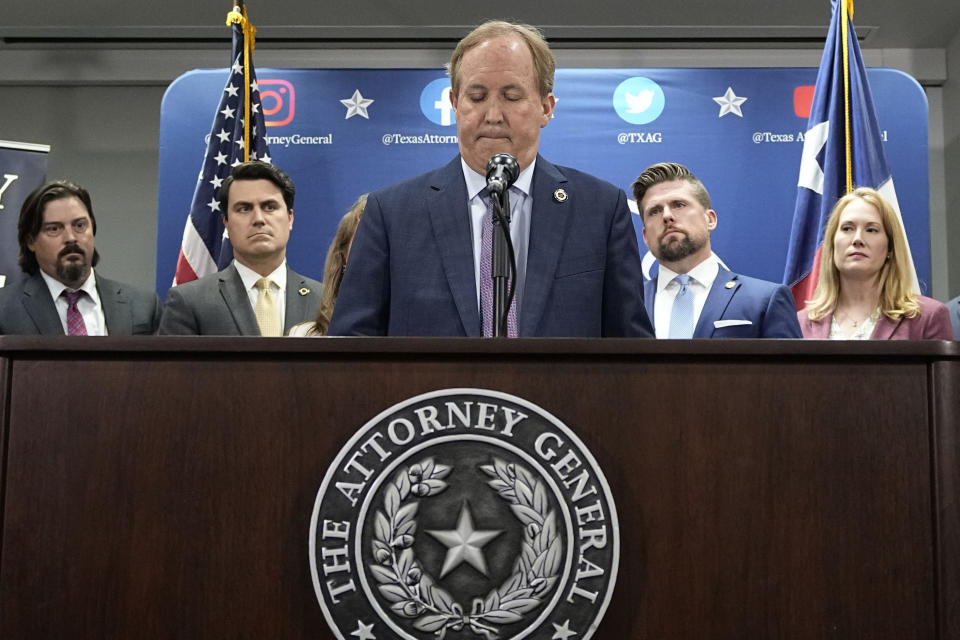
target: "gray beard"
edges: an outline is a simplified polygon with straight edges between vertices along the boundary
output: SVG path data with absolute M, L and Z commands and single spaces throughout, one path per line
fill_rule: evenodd
M 58 262 L 57 267 L 57 279 L 64 284 L 79 284 L 85 281 L 89 274 L 90 267 L 87 263 L 69 264 L 65 264 L 62 262 Z

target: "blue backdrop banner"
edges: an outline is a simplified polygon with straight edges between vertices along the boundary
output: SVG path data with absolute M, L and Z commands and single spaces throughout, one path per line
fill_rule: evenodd
M 0 141 L 0 287 L 20 280 L 24 276 L 18 264 L 19 245 L 17 238 L 18 220 L 21 206 L 27 195 L 46 180 L 48 145 Z
M 540 151 L 551 162 L 584 170 L 614 183 L 630 194 L 630 184 L 646 166 L 664 160 L 685 163 L 707 186 L 720 222 L 711 239 L 715 251 L 733 271 L 778 282 L 782 278 L 793 214 L 804 133 L 810 111 L 817 69 L 774 69 L 559 69 L 556 76 L 557 107 L 552 122 L 542 131 Z M 272 161 L 290 174 L 297 186 L 294 227 L 287 259 L 298 272 L 321 279 L 324 255 L 341 216 L 359 195 L 445 164 L 458 153 L 455 121 L 449 99 L 449 82 L 442 70 L 314 70 L 258 69 L 259 85 Z M 180 77 L 168 88 L 161 109 L 157 275 L 157 291 L 163 296 L 173 280 L 183 230 L 214 115 L 229 70 L 195 70 Z M 918 82 L 900 71 L 870 68 L 868 75 L 922 290 L 929 292 L 928 101 Z M 639 218 L 633 216 L 642 252 Z

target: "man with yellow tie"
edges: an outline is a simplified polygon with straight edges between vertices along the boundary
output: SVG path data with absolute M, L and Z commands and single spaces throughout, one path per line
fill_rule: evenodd
M 314 317 L 319 306 L 321 283 L 295 273 L 285 262 L 286 248 L 293 225 L 294 184 L 286 173 L 269 163 L 253 161 L 237 165 L 220 188 L 219 197 L 224 223 L 233 248 L 234 260 L 227 268 L 194 281 L 170 288 L 158 331 L 162 335 L 225 335 L 282 336 L 294 325 Z

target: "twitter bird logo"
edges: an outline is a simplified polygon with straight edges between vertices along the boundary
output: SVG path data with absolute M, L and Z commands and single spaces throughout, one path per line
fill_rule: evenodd
M 615 90 L 613 98 L 613 106 L 618 115 L 625 121 L 632 124 L 647 124 L 657 119 L 662 113 L 665 107 L 665 97 L 663 89 L 653 80 L 643 77 L 631 77 L 619 84 Z
M 651 105 L 657 92 L 650 90 L 645 90 L 636 95 L 633 94 L 628 91 L 625 92 L 625 99 L 628 106 L 626 113 L 637 114 L 645 112 Z

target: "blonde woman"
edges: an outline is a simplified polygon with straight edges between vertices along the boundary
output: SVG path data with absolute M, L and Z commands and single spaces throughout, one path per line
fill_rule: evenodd
M 804 338 L 850 340 L 883 340 L 954 339 L 947 307 L 938 301 L 913 293 L 906 239 L 893 207 L 874 189 L 859 188 L 838 200 L 828 220 L 820 259 L 818 283 L 813 297 L 797 315 Z
M 298 324 L 291 328 L 289 335 L 295 337 L 317 337 L 327 335 L 330 321 L 355 234 L 366 204 L 368 194 L 362 194 L 341 219 L 327 254 L 324 267 L 320 306 L 316 320 Z

